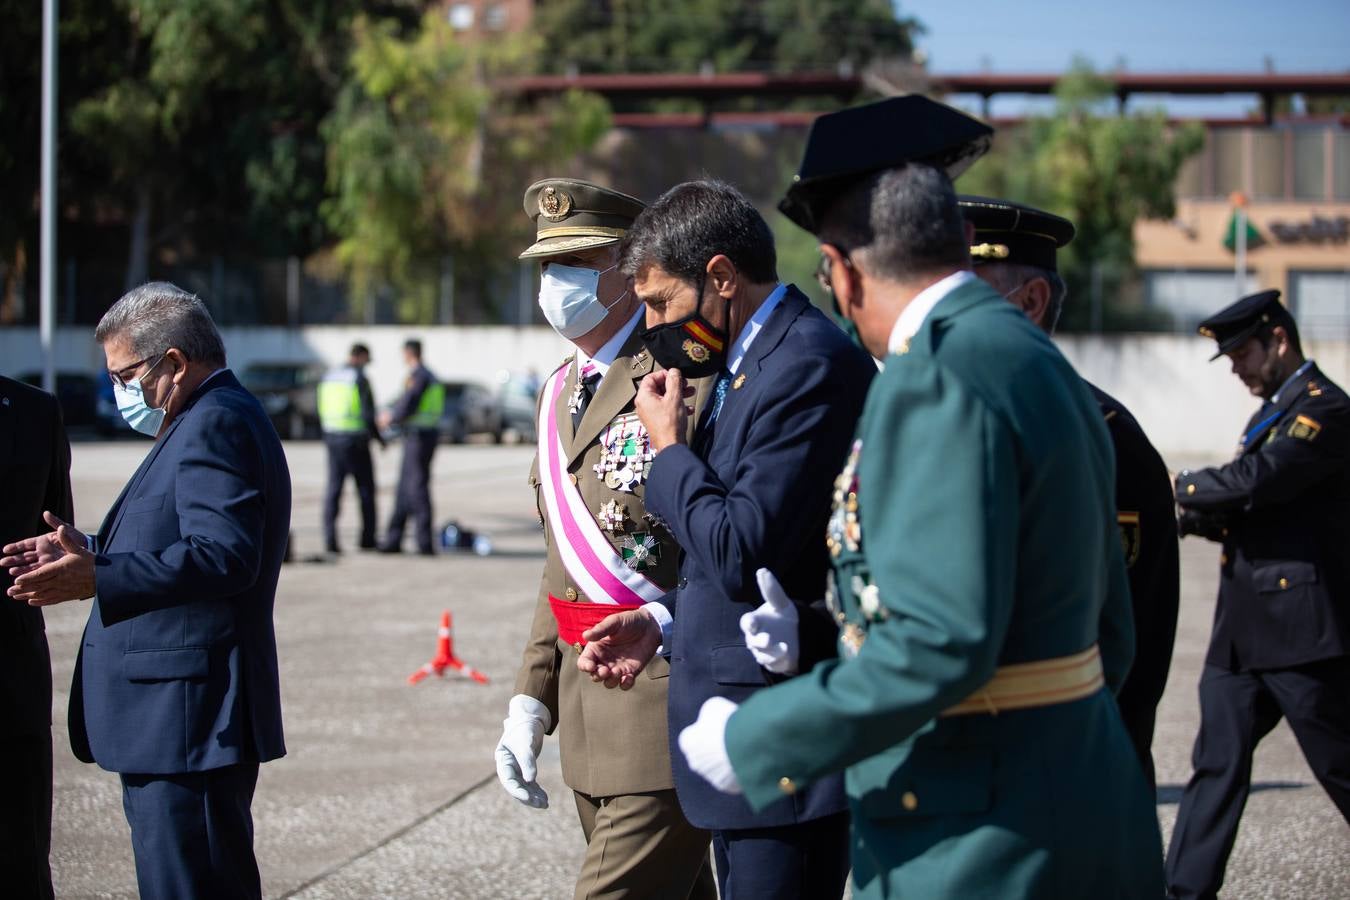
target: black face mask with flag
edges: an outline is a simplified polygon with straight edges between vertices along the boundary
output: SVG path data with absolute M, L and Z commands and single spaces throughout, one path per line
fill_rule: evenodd
M 713 326 L 700 312 L 704 279 L 700 277 L 698 287 L 699 305 L 688 315 L 676 321 L 655 326 L 642 331 L 642 340 L 655 361 L 665 369 L 679 369 L 687 378 L 698 378 L 717 373 L 723 369 L 727 356 L 727 333 Z

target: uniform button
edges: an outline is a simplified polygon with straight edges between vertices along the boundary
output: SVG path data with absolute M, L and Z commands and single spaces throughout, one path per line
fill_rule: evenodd
M 907 791 L 902 795 L 901 802 L 904 809 L 911 812 L 917 809 L 918 805 L 918 798 L 913 792 Z
M 1186 489 L 1186 493 L 1189 495 L 1193 495 L 1196 491 L 1196 486 L 1193 484 L 1189 484 Z
M 574 473 L 570 473 L 569 478 L 571 484 L 576 485 L 578 484 L 578 476 Z
M 785 776 L 779 779 L 778 785 L 781 791 L 785 794 L 790 795 L 795 794 L 797 787 L 794 781 L 788 777 Z
M 1282 589 L 1287 589 L 1289 585 L 1288 579 L 1282 577 L 1279 581 L 1279 587 Z
M 1230 532 L 1227 527 L 1221 529 L 1221 536 L 1226 538 Z
M 579 655 L 583 650 L 583 644 L 579 641 L 572 645 L 572 647 Z
M 678 580 L 677 587 L 684 590 L 688 585 L 688 578 L 682 577 Z
M 538 481 L 535 476 L 531 475 L 528 479 L 528 485 L 532 488 L 538 486 Z
M 569 601 L 575 601 L 579 595 L 573 587 L 568 587 L 565 591 L 565 599 Z
M 1221 554 L 1220 560 L 1221 566 L 1226 566 L 1228 562 L 1228 558 L 1226 554 Z

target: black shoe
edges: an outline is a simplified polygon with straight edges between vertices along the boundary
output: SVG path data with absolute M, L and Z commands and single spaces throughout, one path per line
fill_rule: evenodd
M 328 543 L 326 547 L 326 553 L 333 555 L 340 555 L 342 551 L 336 543 Z
M 399 545 L 380 545 L 376 547 L 377 552 L 384 554 L 399 554 L 403 552 Z
M 371 540 L 367 541 L 362 540 L 358 546 L 361 551 L 375 551 L 379 549 L 375 541 Z

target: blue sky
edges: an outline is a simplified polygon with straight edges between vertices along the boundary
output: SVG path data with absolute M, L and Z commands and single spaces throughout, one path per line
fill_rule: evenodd
M 927 54 L 931 72 L 1042 72 L 1063 70 L 1078 54 L 1104 70 L 1123 62 L 1126 69 L 1138 72 L 1248 72 L 1264 70 L 1268 58 L 1276 72 L 1350 71 L 1350 0 L 1127 0 L 1107 3 L 1099 0 L 1031 0 L 1027 2 L 958 2 L 952 0 L 897 0 L 900 15 L 917 17 L 928 29 L 916 42 Z M 1168 107 L 1185 115 L 1238 115 L 1252 104 L 1250 98 L 1168 100 Z M 1027 101 L 1010 97 L 995 101 L 994 115 L 1016 113 Z

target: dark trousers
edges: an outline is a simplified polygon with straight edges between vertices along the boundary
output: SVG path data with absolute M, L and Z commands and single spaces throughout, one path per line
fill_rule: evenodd
M 838 900 L 843 894 L 849 869 L 849 817 L 847 813 L 839 813 L 795 825 L 768 828 L 713 831 L 713 847 L 721 900 Z
M 360 503 L 361 519 L 360 547 L 374 547 L 377 526 L 375 486 L 369 440 L 366 435 L 326 434 L 325 441 L 328 452 L 328 478 L 323 511 L 323 528 L 327 549 L 337 549 L 336 522 L 340 512 L 342 491 L 347 477 L 351 476 L 355 482 Z
M 394 511 L 390 519 L 384 541 L 385 547 L 397 547 L 401 545 L 407 519 L 412 518 L 418 550 L 424 553 L 434 552 L 432 537 L 432 511 L 429 488 L 431 462 L 438 443 L 439 434 L 432 430 L 409 429 L 403 437 L 404 447 Z
M 251 804 L 259 769 L 257 762 L 177 775 L 122 775 L 124 811 L 130 823 L 139 893 L 142 900 L 161 898 L 261 898 L 260 876 L 254 855 Z
M 1249 792 L 1253 751 L 1260 740 L 1285 716 L 1312 770 L 1343 816 L 1350 822 L 1350 701 L 1345 692 L 1350 680 L 1350 658 L 1340 658 L 1286 669 L 1258 672 L 1234 672 L 1206 665 L 1200 681 L 1201 726 L 1193 752 L 1194 771 L 1182 798 L 1165 866 L 1169 890 L 1177 898 L 1216 898 Z
M 49 730 L 43 733 L 3 737 L 0 741 L 0 770 L 7 776 L 0 807 L 0 883 L 6 896 L 22 900 L 51 900 L 53 892 L 49 862 L 52 794 L 52 740 Z

